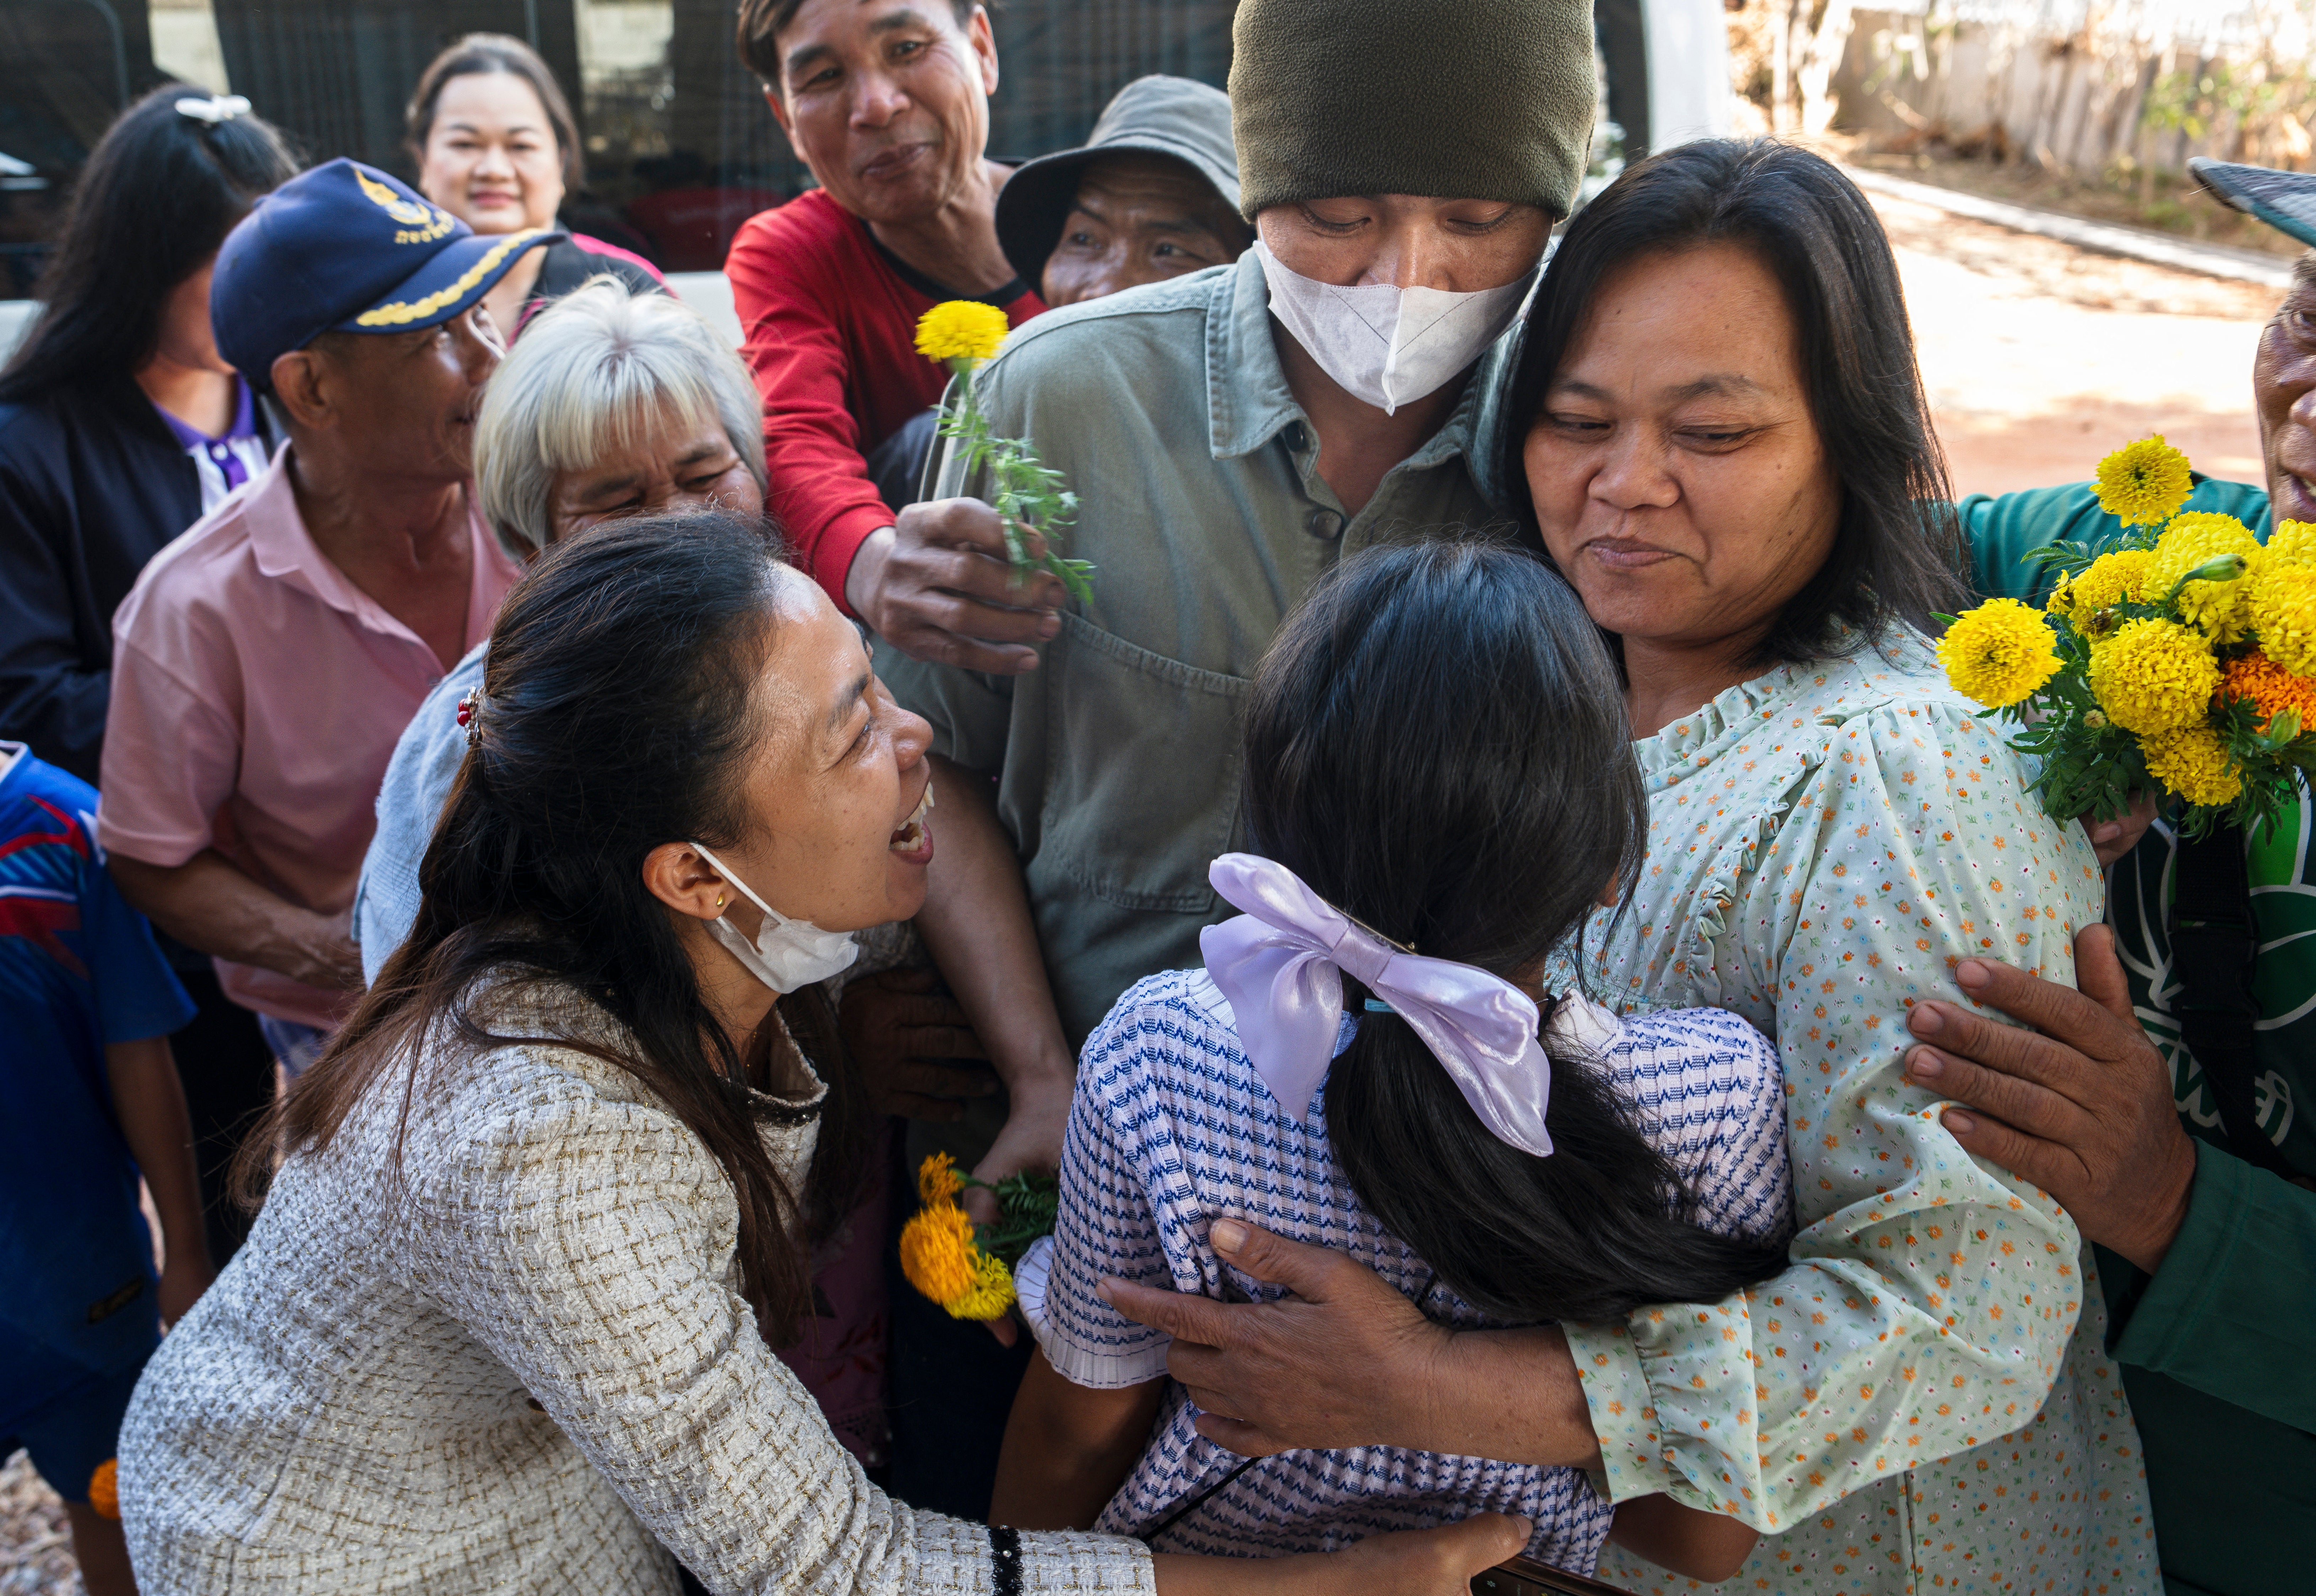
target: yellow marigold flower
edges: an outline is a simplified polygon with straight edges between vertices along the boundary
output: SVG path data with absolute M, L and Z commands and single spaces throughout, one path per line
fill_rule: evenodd
M 965 370 L 994 355 L 1011 328 L 1004 311 L 977 301 L 958 300 L 938 304 L 923 314 L 918 324 L 914 343 L 918 352 L 930 360 L 957 367 L 957 362 L 966 362 Z
M 2209 641 L 2198 632 L 2163 619 L 2142 619 L 2125 622 L 2111 638 L 2093 647 L 2088 682 L 2099 705 L 2113 723 L 2144 737 L 2201 721 L 2221 681 Z
M 2168 445 L 2160 434 L 2131 443 L 2103 459 L 2097 468 L 2097 492 L 2101 509 L 2118 517 L 2125 526 L 2160 524 L 2175 515 L 2193 490 L 2189 462 L 2186 455 Z
M 912 1286 L 929 1299 L 944 1305 L 968 1295 L 976 1288 L 975 1262 L 980 1255 L 973 1244 L 971 1224 L 961 1208 L 946 1204 L 927 1208 L 905 1222 L 898 1244 L 904 1275 Z
M 1937 657 L 1954 688 L 1987 708 L 2001 708 L 2024 700 L 2056 673 L 2061 664 L 2051 630 L 2041 612 L 2018 600 L 1996 598 L 1958 617 L 1938 645 Z
M 2047 601 L 2046 609 L 2052 614 L 2065 620 L 2080 633 L 2083 629 L 2079 623 L 2101 610 L 2126 600 L 2137 602 L 2142 597 L 2142 576 L 2154 557 L 2152 551 L 2133 549 L 2104 553 L 2083 570 L 2062 580 Z
M 2187 513 L 2176 517 L 2165 530 L 2142 577 L 2142 593 L 2146 602 L 2159 604 L 2192 572 L 2223 556 L 2241 556 L 2246 562 L 2245 574 L 2231 580 L 2189 580 L 2176 599 L 2182 615 L 2222 641 L 2233 641 L 2242 629 L 2242 616 L 2253 566 L 2263 557 L 2258 541 L 2245 525 L 2234 517 L 2207 513 Z
M 2316 680 L 2290 673 L 2259 651 L 2227 664 L 2223 670 L 2221 694 L 2222 700 L 2247 700 L 2261 713 L 2263 725 L 2286 710 L 2296 713 L 2302 727 L 2316 727 Z
M 2286 520 L 2275 525 L 2266 543 L 2269 564 L 2316 566 L 2316 523 Z
M 2242 790 L 2241 776 L 2229 768 L 2227 745 L 2214 729 L 2205 724 L 2194 724 L 2168 732 L 2141 737 L 2141 747 L 2150 771 L 2169 789 L 2194 805 L 2219 805 L 2231 802 Z
M 976 1251 L 974 1255 L 974 1279 L 969 1290 L 941 1304 L 953 1318 L 990 1322 L 1002 1316 L 1013 1303 L 1016 1296 L 1011 1273 L 1005 1264 L 997 1258 Z
M 89 1505 L 101 1518 L 117 1520 L 121 1517 L 119 1502 L 117 1458 L 108 1458 L 94 1468 L 88 1484 L 87 1499 Z
M 975 1243 L 973 1226 L 961 1208 L 945 1201 L 922 1209 L 904 1225 L 898 1244 L 904 1277 L 916 1290 L 957 1318 L 987 1320 L 1001 1316 L 1015 1299 L 1011 1274 L 1002 1261 L 980 1250 Z
M 922 1204 L 927 1208 L 953 1202 L 963 1188 L 963 1181 L 957 1171 L 952 1157 L 946 1153 L 938 1152 L 928 1156 L 922 1164 L 918 1179 L 918 1190 Z
M 2245 618 L 2257 633 L 2264 654 L 2294 675 L 2316 675 L 2316 567 L 2265 562 L 2251 580 Z

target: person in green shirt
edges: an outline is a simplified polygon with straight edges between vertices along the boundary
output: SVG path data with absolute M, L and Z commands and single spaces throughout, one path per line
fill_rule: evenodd
M 1964 960 L 1955 973 L 1964 992 L 2042 1033 L 1995 1026 L 1961 1005 L 1919 1003 L 1908 1021 L 1923 1044 L 1909 1055 L 1909 1078 L 1982 1111 L 1948 1110 L 1944 1121 L 1966 1148 L 2043 1185 L 2100 1247 L 2111 1338 L 2142 1440 L 2163 1574 L 2170 1596 L 2255 1596 L 2310 1588 L 2316 1563 L 2316 808 L 2306 788 L 2278 825 L 2242 842 L 2250 922 L 2252 1022 L 2243 1123 L 2229 1124 L 2221 1091 L 2181 1032 L 2189 1000 L 2176 945 L 2182 839 L 2163 818 L 2109 872 L 2109 926 L 2089 928 L 2077 945 L 2080 994 L 1990 961 Z M 2252 375 L 2267 477 L 2264 486 L 2196 477 L 2187 509 L 2236 515 L 2264 541 L 2276 522 L 2316 518 L 2316 252 L 2295 263 L 2291 289 L 2261 337 Z M 2041 602 L 2053 574 L 2022 556 L 2056 539 L 2099 542 L 2121 531 L 2086 483 L 1962 501 L 1975 584 L 1982 593 Z M 2197 161 L 2196 174 L 2216 196 L 2316 246 L 2316 175 Z

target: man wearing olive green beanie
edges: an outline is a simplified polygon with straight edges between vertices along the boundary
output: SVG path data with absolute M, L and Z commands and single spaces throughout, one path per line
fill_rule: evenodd
M 1563 219 L 1572 212 L 1587 163 L 1597 104 L 1590 0 L 1452 0 L 1447 4 L 1394 0 L 1243 0 L 1234 19 L 1231 94 L 1244 214 L 1250 220 L 1270 206 L 1329 196 L 1401 193 L 1479 198 L 1532 204 Z
M 936 460 L 913 630 L 877 639 L 877 668 L 897 700 L 932 722 L 941 837 L 920 930 L 985 1044 L 1016 1082 L 1051 1082 L 1043 1101 L 1017 1083 L 1010 1111 L 979 1102 L 947 1142 L 966 1166 L 1058 1160 L 1078 1046 L 1129 985 L 1154 972 L 1198 964 L 1198 931 L 1219 916 L 1207 864 L 1239 843 L 1236 738 L 1247 683 L 1283 616 L 1344 552 L 1439 528 L 1503 526 L 1490 460 L 1493 394 L 1509 324 L 1580 177 L 1593 112 L 1592 43 L 1586 0 L 1244 0 L 1236 17 L 1235 128 L 1250 216 L 1266 243 L 1230 264 L 1049 312 L 1020 328 L 975 379 L 982 407 L 998 435 L 1030 438 L 1081 501 L 1065 550 L 1097 566 L 1091 601 L 1077 602 L 1048 578 L 1011 586 L 1002 533 L 983 482 L 950 451 Z M 1275 319 L 1269 271 L 1261 256 L 1291 267 L 1301 283 L 1394 302 L 1368 319 L 1299 296 Z M 1421 317 L 1394 344 L 1403 290 L 1446 308 L 1446 335 L 1423 341 Z M 1382 343 L 1359 348 L 1345 329 L 1376 323 Z

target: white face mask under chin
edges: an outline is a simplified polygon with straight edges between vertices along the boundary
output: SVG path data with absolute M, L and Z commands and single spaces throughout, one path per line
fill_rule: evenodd
M 1439 389 L 1479 358 L 1513 320 L 1532 281 L 1533 272 L 1499 288 L 1465 292 L 1379 284 L 1341 288 L 1295 273 L 1259 241 L 1252 246 L 1266 273 L 1271 311 L 1326 373 L 1350 395 L 1390 413 Z
M 708 932 L 742 965 L 775 993 L 787 994 L 826 979 L 848 968 L 860 952 L 850 933 L 823 931 L 807 921 L 788 919 L 771 908 L 708 849 L 694 841 L 690 845 L 763 913 L 763 922 L 753 944 L 723 915 L 708 924 Z

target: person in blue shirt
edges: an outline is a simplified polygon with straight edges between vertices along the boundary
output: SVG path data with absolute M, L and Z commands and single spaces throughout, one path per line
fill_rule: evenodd
M 49 764 L 91 782 L 98 779 L 110 699 L 113 615 L 153 556 L 264 468 L 282 441 L 278 421 L 217 352 L 208 308 L 212 262 L 223 239 L 257 201 L 299 168 L 282 134 L 237 100 L 175 83 L 160 86 L 121 113 L 94 147 L 77 180 L 40 294 L 46 308 L 0 371 L 0 737 L 22 742 Z M 165 940 L 162 948 L 196 1003 L 195 1021 L 171 1042 L 197 1132 L 212 1257 L 228 1259 L 248 1231 L 248 1217 L 230 1199 L 227 1173 L 242 1132 L 272 1100 L 274 1062 L 253 1013 L 225 996 L 209 956 Z
M 94 840 L 97 793 L 85 782 L 32 756 L 23 745 L 0 745 L 0 1458 L 21 1449 L 65 1502 L 85 1583 L 92 1596 L 135 1592 L 111 1483 L 117 1433 L 131 1394 L 164 1325 L 186 1313 L 213 1278 L 188 1115 L 167 1039 L 192 1017 L 194 1006 L 159 950 L 148 923 L 118 896 Z M 166 1261 L 157 1275 L 138 1190 L 141 1172 L 161 1220 Z

